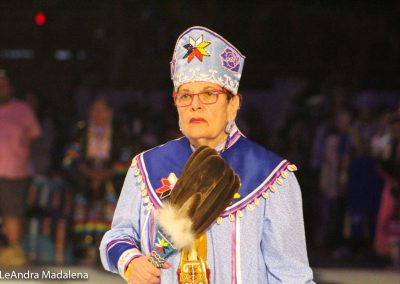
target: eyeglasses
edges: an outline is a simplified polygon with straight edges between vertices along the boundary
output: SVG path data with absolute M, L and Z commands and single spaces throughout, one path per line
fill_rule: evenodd
M 173 96 L 176 106 L 181 107 L 185 107 L 191 105 L 193 100 L 196 95 L 199 99 L 202 104 L 212 104 L 216 103 L 220 94 L 225 94 L 227 93 L 223 90 L 207 90 L 199 93 L 177 92 L 173 92 Z

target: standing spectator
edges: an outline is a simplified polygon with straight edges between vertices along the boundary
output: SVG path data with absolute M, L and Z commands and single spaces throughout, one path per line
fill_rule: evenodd
M 35 140 L 32 144 L 31 149 L 31 160 L 34 176 L 45 176 L 49 174 L 52 168 L 52 163 L 53 145 L 55 137 L 55 128 L 53 120 L 45 106 L 43 99 L 34 91 L 28 91 L 24 97 L 25 100 L 30 106 L 34 112 L 40 124 L 42 130 L 42 134 L 40 138 Z
M 399 231 L 395 232 L 390 229 L 391 225 L 400 224 L 400 114 L 396 113 L 391 120 L 391 130 L 389 143 L 387 148 L 384 149 L 380 159 L 383 176 L 385 181 L 385 185 L 383 190 L 380 209 L 377 222 L 377 226 L 375 240 L 375 248 L 378 254 L 384 255 L 388 255 L 392 254 L 392 257 L 395 262 L 394 264 L 400 267 L 399 242 L 400 237 Z
M 317 244 L 328 248 L 333 249 L 341 244 L 343 232 L 344 212 L 344 196 L 347 185 L 349 156 L 351 148 L 351 144 L 349 131 L 351 124 L 351 116 L 349 112 L 345 110 L 340 110 L 336 115 L 334 125 L 328 129 L 325 135 L 323 152 L 322 156 L 320 178 L 320 200 L 319 217 L 320 219 L 316 237 Z
M 63 162 L 63 167 L 69 173 L 68 177 L 70 182 L 76 189 L 74 200 L 73 230 L 75 241 L 75 255 L 82 264 L 93 265 L 98 259 L 98 246 L 103 235 L 110 227 L 119 190 L 122 186 L 123 178 L 129 166 L 131 157 L 130 148 L 124 145 L 129 143 L 125 133 L 113 120 L 113 110 L 110 104 L 102 97 L 94 100 L 90 110 L 88 123 L 79 124 L 80 128 L 67 152 Z
M 348 236 L 350 240 L 350 244 L 356 252 L 362 252 L 362 250 L 369 249 L 375 233 L 375 228 L 376 220 L 379 208 L 379 204 L 383 183 L 379 175 L 378 167 L 378 163 L 370 154 L 370 145 L 365 141 L 359 141 L 353 152 L 348 171 L 348 189 L 346 199 L 346 213 L 349 228 Z
M 0 70 L 0 174 L 0 212 L 4 220 L 6 239 L 8 243 L 6 247 L 1 249 L 0 254 L 0 266 L 20 266 L 26 264 L 26 258 L 20 243 L 26 193 L 29 185 L 29 178 L 31 174 L 29 170 L 29 166 L 30 146 L 32 141 L 40 136 L 41 130 L 39 125 L 32 111 L 27 104 L 18 100 L 12 98 L 13 90 L 9 79 L 4 70 Z

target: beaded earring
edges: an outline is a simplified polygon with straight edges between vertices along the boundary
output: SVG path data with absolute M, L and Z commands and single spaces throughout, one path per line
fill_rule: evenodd
M 225 133 L 229 135 L 230 135 L 230 134 L 233 129 L 235 124 L 234 120 L 229 120 L 225 128 Z
M 233 129 L 235 125 L 235 124 L 234 120 L 229 120 L 225 128 L 225 133 L 228 135 L 223 149 L 222 152 L 224 152 L 227 148 L 229 145 L 231 137 L 230 136 Z

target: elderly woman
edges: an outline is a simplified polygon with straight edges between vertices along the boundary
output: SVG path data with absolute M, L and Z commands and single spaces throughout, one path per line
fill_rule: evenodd
M 313 274 L 308 264 L 303 224 L 301 194 L 299 186 L 293 173 L 295 166 L 244 137 L 236 126 L 235 120 L 240 104 L 238 87 L 245 58 L 235 47 L 213 31 L 203 27 L 191 27 L 178 38 L 171 64 L 171 73 L 174 86 L 173 98 L 179 115 L 179 127 L 184 136 L 138 155 L 134 158 L 123 187 L 115 213 L 111 230 L 105 234 L 100 248 L 103 265 L 107 270 L 118 273 L 130 283 L 180 283 L 184 259 L 179 251 L 172 255 L 160 270 L 149 262 L 149 254 L 154 248 L 154 240 L 157 229 L 157 212 L 168 199 L 168 194 L 173 188 L 192 152 L 200 146 L 205 145 L 216 149 L 220 155 L 240 177 L 241 186 L 233 201 L 205 231 L 206 241 L 202 243 L 204 257 L 208 268 L 208 283 L 312 283 Z

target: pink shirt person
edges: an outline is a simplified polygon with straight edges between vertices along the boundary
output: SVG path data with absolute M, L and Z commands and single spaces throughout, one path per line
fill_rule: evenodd
M 32 140 L 40 136 L 41 130 L 38 122 L 31 108 L 25 103 L 19 100 L 11 99 L 10 101 L 4 104 L 0 104 L 0 178 L 15 179 L 26 178 L 31 174 L 30 169 L 29 157 L 30 153 L 30 144 Z

